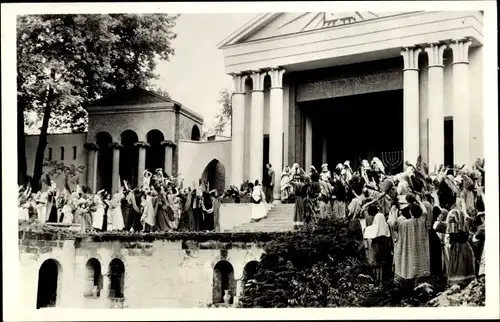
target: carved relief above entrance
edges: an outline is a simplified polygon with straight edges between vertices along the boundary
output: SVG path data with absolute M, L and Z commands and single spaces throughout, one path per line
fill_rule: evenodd
M 323 80 L 310 81 L 302 84 L 297 84 L 296 95 L 297 102 L 301 102 L 361 94 L 402 89 L 403 87 L 403 74 L 401 69 L 397 70 L 389 70 L 360 74 L 343 75 Z

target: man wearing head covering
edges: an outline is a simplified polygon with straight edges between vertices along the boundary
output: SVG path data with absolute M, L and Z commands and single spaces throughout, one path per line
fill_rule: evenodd
M 364 239 L 366 240 L 367 248 L 367 256 L 369 264 L 374 270 L 376 280 L 379 281 L 386 279 L 390 272 L 392 264 L 392 257 L 391 253 L 392 249 L 392 243 L 390 230 L 383 214 L 379 212 L 374 216 L 373 225 L 367 226 L 364 232 Z

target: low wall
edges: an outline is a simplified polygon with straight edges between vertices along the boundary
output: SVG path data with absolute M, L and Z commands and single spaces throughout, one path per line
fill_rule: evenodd
M 180 237 L 176 240 L 166 239 L 153 234 L 149 237 L 142 235 L 127 237 L 125 240 L 111 236 L 77 237 L 61 237 L 56 234 L 38 233 L 20 230 L 19 235 L 21 287 L 21 305 L 24 310 L 36 309 L 38 284 L 40 268 L 45 261 L 52 259 L 57 263 L 57 293 L 56 308 L 110 308 L 112 300 L 108 298 L 110 262 L 116 258 L 123 263 L 124 268 L 123 291 L 124 295 L 123 304 L 125 308 L 186 308 L 203 307 L 212 303 L 215 277 L 215 266 L 222 261 L 228 262 L 232 268 L 235 281 L 241 281 L 246 263 L 260 260 L 263 243 L 249 242 L 257 235 L 257 239 L 270 240 L 273 234 L 248 234 L 187 233 L 188 237 Z M 89 298 L 84 295 L 89 283 L 89 271 L 87 267 L 90 259 L 96 259 L 102 273 L 102 290 L 99 298 Z M 170 232 L 169 237 L 177 235 Z
M 230 230 L 237 226 L 241 225 L 245 223 L 250 223 L 252 216 L 259 218 L 265 216 L 269 210 L 270 206 L 263 203 L 258 204 L 248 203 L 222 203 L 220 209 L 219 222 L 221 231 Z

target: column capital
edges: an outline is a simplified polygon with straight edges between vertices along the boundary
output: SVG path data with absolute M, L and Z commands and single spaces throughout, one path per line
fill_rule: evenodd
M 422 49 L 416 46 L 411 45 L 413 46 L 406 46 L 402 48 L 401 55 L 403 56 L 404 60 L 404 67 L 403 71 L 410 70 L 417 70 L 418 72 L 418 58 L 420 53 Z
M 175 147 L 177 146 L 176 143 L 170 140 L 165 140 L 161 142 L 162 147 L 163 146 L 170 147 Z
M 272 67 L 268 72 L 269 77 L 270 75 L 271 81 L 271 88 L 282 88 L 283 76 L 285 72 L 285 70 L 284 68 L 276 67 Z
M 453 52 L 453 64 L 469 64 L 468 57 L 469 47 L 470 47 L 472 43 L 471 39 L 467 38 L 458 38 L 452 40 L 450 46 Z
M 245 83 L 247 76 L 242 73 L 230 73 L 232 74 L 228 74 L 233 77 L 232 78 L 234 83 L 233 94 L 245 94 Z
M 97 145 L 91 142 L 86 142 L 88 143 L 84 143 L 84 148 L 90 151 L 96 151 L 100 148 Z
M 263 91 L 264 89 L 264 79 L 267 73 L 260 70 L 253 70 L 251 73 L 250 77 L 252 78 L 252 91 Z
M 109 144 L 109 147 L 113 149 L 119 149 L 123 148 L 123 145 L 117 142 L 113 142 Z
M 427 53 L 428 57 L 428 63 L 429 61 L 428 67 L 444 67 L 443 60 L 443 53 L 447 46 L 444 43 L 440 42 L 431 42 L 426 45 L 425 52 Z
M 147 148 L 145 147 L 150 147 L 150 144 L 146 142 L 142 141 L 137 141 L 139 142 L 134 143 L 134 146 L 138 147 L 142 147 Z

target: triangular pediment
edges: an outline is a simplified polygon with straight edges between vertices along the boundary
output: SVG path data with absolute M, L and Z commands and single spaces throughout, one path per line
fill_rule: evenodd
M 113 106 L 136 105 L 140 105 L 156 103 L 173 103 L 173 101 L 167 98 L 152 92 L 146 90 L 139 87 L 135 87 L 130 89 L 123 89 L 116 91 L 116 92 L 104 97 L 89 106 L 99 106 L 106 107 Z
M 348 11 L 344 12 L 304 12 L 270 13 L 262 14 L 258 16 L 223 41 L 219 46 L 219 48 L 236 44 L 294 34 L 322 29 L 337 27 L 398 14 L 402 12 L 382 12 L 378 13 L 366 11 Z

